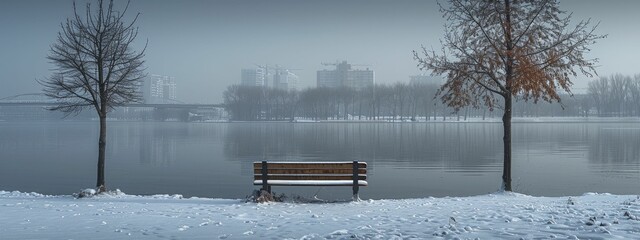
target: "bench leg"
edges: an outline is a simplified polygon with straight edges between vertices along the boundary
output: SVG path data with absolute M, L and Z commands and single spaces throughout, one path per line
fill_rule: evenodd
M 262 161 L 262 167 L 261 171 L 262 179 L 262 183 L 263 187 L 262 190 L 267 191 L 270 195 L 271 193 L 271 187 L 267 182 L 268 176 L 267 163 L 266 161 Z
M 358 192 L 359 192 L 359 182 L 358 165 L 358 161 L 353 161 L 352 169 L 353 183 L 353 189 L 352 187 L 353 193 L 352 201 L 358 201 L 360 200 Z
M 352 198 L 352 201 L 357 201 L 355 202 L 362 200 L 359 198 L 359 194 L 355 193 Z
M 357 185 L 354 185 L 352 189 L 353 189 L 353 193 L 352 200 L 355 201 L 360 201 L 359 195 L 358 191 L 359 193 L 359 185 L 355 184 Z

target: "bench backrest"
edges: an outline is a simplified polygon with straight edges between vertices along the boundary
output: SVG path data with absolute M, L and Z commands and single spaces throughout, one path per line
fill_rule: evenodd
M 325 180 L 366 180 L 367 176 L 367 162 L 353 162 L 264 162 L 254 162 L 254 181 L 263 180 L 265 175 L 268 180 L 285 180 L 294 181 L 298 180 L 302 181 Z

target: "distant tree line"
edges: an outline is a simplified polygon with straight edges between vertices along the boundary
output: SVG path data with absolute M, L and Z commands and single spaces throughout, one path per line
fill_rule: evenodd
M 625 76 L 620 74 L 616 74 L 609 77 L 601 77 L 588 83 L 588 94 L 590 98 L 587 102 L 587 104 L 595 108 L 597 116 L 613 116 L 617 117 L 632 116 L 640 116 L 640 74 L 633 76 Z
M 225 107 L 232 120 L 239 121 L 290 121 L 294 119 L 323 120 L 371 120 L 404 121 L 459 120 L 467 120 L 467 118 L 491 118 L 500 116 L 501 112 L 465 107 L 456 112 L 453 108 L 447 107 L 434 97 L 440 86 L 436 84 L 418 84 L 396 83 L 391 85 L 379 84 L 359 90 L 347 88 L 311 88 L 299 91 L 288 91 L 280 89 L 250 86 L 233 85 L 228 87 L 223 95 Z M 544 102 L 533 103 L 514 98 L 513 113 L 514 117 L 587 117 L 596 112 L 598 116 L 637 116 L 639 112 L 638 85 L 639 77 L 633 79 L 616 75 L 609 78 L 601 78 L 589 84 L 590 88 L 588 94 L 576 94 L 572 96 L 561 94 L 561 105 Z M 619 90 L 611 87 L 621 85 L 608 82 L 618 78 L 625 79 L 622 94 L 618 95 Z M 602 96 L 595 93 L 591 86 L 597 83 L 602 85 L 605 82 Z M 498 111 L 503 103 L 498 100 L 497 105 Z

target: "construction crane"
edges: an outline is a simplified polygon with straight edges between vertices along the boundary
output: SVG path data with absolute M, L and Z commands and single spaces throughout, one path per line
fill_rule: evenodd
M 284 72 L 294 74 L 290 71 L 302 70 L 304 69 L 298 69 L 286 68 L 276 64 L 275 66 L 267 64 L 263 65 L 255 64 L 254 65 L 261 69 L 264 69 L 265 77 L 265 87 L 268 87 L 269 83 L 269 76 L 277 76 Z M 276 82 L 276 77 L 273 78 L 273 84 L 275 88 Z
M 328 66 L 335 66 L 337 67 L 342 65 L 343 66 L 347 66 L 347 69 L 350 69 L 351 66 L 362 66 L 369 67 L 372 65 L 362 64 L 350 64 L 346 62 L 348 61 L 342 61 L 336 60 L 336 61 L 332 63 L 333 62 L 321 62 L 321 65 Z
M 283 71 L 283 70 L 288 72 L 293 71 L 300 70 L 304 70 L 302 69 L 296 69 L 283 67 L 279 65 L 271 66 L 267 64 L 263 65 L 255 64 L 257 67 L 265 70 L 265 73 L 270 73 L 269 69 L 276 71 Z
M 270 70 L 268 69 L 279 70 L 285 70 L 289 71 L 294 70 L 304 70 L 302 69 L 295 69 L 283 67 L 279 65 L 271 66 L 267 64 L 263 65 L 255 64 L 253 64 L 259 68 L 264 69 L 265 69 L 265 72 L 267 72 Z

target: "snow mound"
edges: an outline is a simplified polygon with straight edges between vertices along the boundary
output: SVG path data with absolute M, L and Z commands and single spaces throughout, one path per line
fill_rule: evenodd
M 26 193 L 28 192 L 12 191 L 0 191 L 0 197 L 5 198 L 47 198 L 56 197 L 52 195 L 46 195 L 38 193 L 32 192 Z
M 50 196 L 42 194 L 0 191 L 0 231 L 3 239 L 93 239 L 98 235 L 105 239 L 192 239 L 213 238 L 226 239 L 398 239 L 546 239 L 550 238 L 569 239 L 637 239 L 640 229 L 640 197 L 633 195 L 589 194 L 567 197 L 537 197 L 514 193 L 504 192 L 468 197 L 426 198 L 416 199 L 372 200 L 343 203 L 318 203 L 274 202 L 266 204 L 248 203 L 240 199 L 235 200 L 194 198 L 184 198 L 180 195 L 161 195 L 143 196 L 129 195 L 117 190 L 112 192 L 78 200 L 70 196 Z

